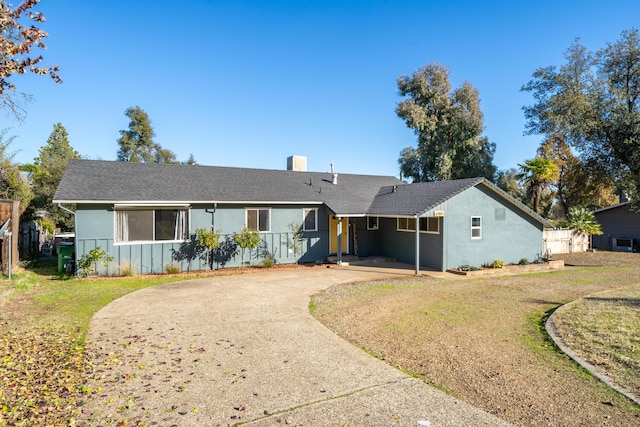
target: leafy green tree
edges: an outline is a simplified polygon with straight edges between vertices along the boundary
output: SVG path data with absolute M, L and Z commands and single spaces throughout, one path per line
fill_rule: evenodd
M 14 7 L 7 0 L 0 0 L 0 107 L 9 109 L 14 116 L 20 121 L 24 116 L 24 111 L 22 107 L 22 101 L 29 100 L 30 96 L 23 93 L 19 93 L 14 83 L 8 79 L 15 74 L 25 74 L 29 72 L 39 75 L 48 75 L 57 83 L 61 83 L 58 66 L 46 67 L 40 65 L 44 58 L 40 55 L 35 56 L 32 51 L 35 47 L 45 49 L 44 39 L 49 36 L 36 25 L 45 21 L 43 14 L 32 10 L 40 0 L 23 0 L 19 5 Z
M 157 146 L 154 140 L 155 136 L 148 114 L 138 106 L 129 108 L 125 111 L 125 115 L 130 119 L 128 130 L 121 130 L 118 142 L 120 148 L 117 153 L 117 160 L 122 161 L 140 163 L 150 163 L 154 162 L 154 150 Z
M 496 181 L 496 185 L 514 198 L 519 201 L 525 202 L 526 197 L 524 188 L 518 179 L 518 170 L 514 168 L 509 168 L 511 169 L 498 171 Z
M 206 265 L 210 268 L 212 267 L 211 256 L 214 250 L 220 246 L 220 239 L 221 233 L 210 228 L 196 228 L 196 235 L 197 243 L 198 247 L 202 249 L 206 254 Z
M 562 218 L 566 218 L 571 207 L 587 207 L 592 209 L 610 205 L 616 203 L 615 192 L 615 184 L 607 174 L 594 170 L 598 164 L 583 164 L 581 160 L 574 155 L 571 147 L 567 144 L 566 139 L 563 135 L 557 135 L 543 140 L 537 152 L 540 157 L 552 160 L 558 169 L 558 174 L 556 180 L 550 184 L 555 190 L 555 197 L 562 211 Z
M 124 113 L 130 120 L 128 130 L 121 130 L 119 140 L 118 138 L 119 149 L 117 153 L 117 160 L 121 161 L 141 163 L 157 163 L 180 164 L 174 152 L 164 148 L 154 140 L 155 134 L 148 114 L 141 107 L 137 106 L 128 108 Z M 190 155 L 190 159 L 183 163 L 190 164 L 196 164 L 193 155 Z
M 432 181 L 483 176 L 493 181 L 495 177 L 496 169 L 493 163 L 495 144 L 489 142 L 486 137 L 481 136 L 484 130 L 483 115 L 480 109 L 479 91 L 466 81 L 461 87 L 452 91 L 449 79 L 449 70 L 438 64 L 430 64 L 415 71 L 411 76 L 403 75 L 397 81 L 399 92 L 405 99 L 397 104 L 396 113 L 416 135 L 418 140 L 417 148 L 405 148 L 401 153 L 399 162 L 403 175 L 415 181 Z
M 532 203 L 533 210 L 537 213 L 540 213 L 540 203 L 544 192 L 556 178 L 558 173 L 557 167 L 551 159 L 545 159 L 537 156 L 536 158 L 528 160 L 523 164 L 518 165 L 520 170 L 517 177 L 526 189 Z
M 552 66 L 538 69 L 533 73 L 533 79 L 521 89 L 531 92 L 535 100 L 534 105 L 524 107 L 528 133 L 550 136 L 564 135 L 568 145 L 576 149 L 583 165 L 598 166 L 589 168 L 596 179 L 601 180 L 607 177 L 621 186 L 628 186 L 625 180 L 630 179 L 634 192 L 640 187 L 640 42 L 637 29 L 623 31 L 619 40 L 596 52 L 590 52 L 576 40 L 565 53 L 566 63 L 558 69 Z
M 13 161 L 15 154 L 8 152 L 8 148 L 15 138 L 14 136 L 6 138 L 7 131 L 9 130 L 5 129 L 0 132 L 0 198 L 20 201 L 20 209 L 22 214 L 33 198 L 33 193 L 27 179 L 17 164 Z
M 70 213 L 57 207 L 52 204 L 53 197 L 70 159 L 80 159 L 80 155 L 70 144 L 67 131 L 61 123 L 57 123 L 44 146 L 40 148 L 38 157 L 34 159 L 31 178 L 34 197 L 32 204 L 32 209 L 43 209 L 47 211 L 47 217 L 53 221 L 57 227 L 65 229 L 72 229 L 74 218 Z
M 188 159 L 186 161 L 182 162 L 183 164 L 192 165 L 196 165 L 197 163 L 193 154 L 190 154 Z
M 241 232 L 233 234 L 233 238 L 237 246 L 241 248 L 241 265 L 244 266 L 244 252 L 246 248 L 250 251 L 256 249 L 260 245 L 261 239 L 260 233 L 258 231 L 251 229 L 247 227 L 242 227 Z
M 155 145 L 153 155 L 154 153 L 154 162 L 157 163 L 177 164 L 181 163 L 177 160 L 176 154 L 170 150 L 165 149 L 158 145 Z

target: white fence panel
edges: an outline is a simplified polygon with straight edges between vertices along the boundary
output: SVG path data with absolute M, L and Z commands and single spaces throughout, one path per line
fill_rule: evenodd
M 543 233 L 544 245 L 544 253 L 556 254 L 560 253 L 583 252 L 589 250 L 589 234 L 577 232 L 572 229 L 545 229 Z

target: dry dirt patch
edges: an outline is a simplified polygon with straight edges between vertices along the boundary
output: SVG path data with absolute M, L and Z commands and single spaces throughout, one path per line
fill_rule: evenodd
M 389 363 L 414 374 L 429 383 L 517 425 L 533 426 L 542 425 L 569 426 L 590 425 L 635 426 L 640 424 L 640 413 L 637 407 L 583 371 L 551 345 L 543 331 L 543 321 L 550 312 L 560 305 L 587 295 L 639 281 L 640 257 L 636 254 L 590 253 L 564 257 L 569 266 L 601 265 L 601 267 L 571 267 L 559 272 L 484 279 L 445 280 L 418 278 L 334 287 L 313 298 L 314 315 L 338 334 Z

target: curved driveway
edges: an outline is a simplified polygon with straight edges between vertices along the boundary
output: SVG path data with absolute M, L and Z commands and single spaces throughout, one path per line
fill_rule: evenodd
M 412 274 L 411 268 L 404 270 L 349 266 L 342 267 L 302 269 L 216 277 L 162 285 L 132 293 L 103 308 L 92 320 L 86 350 L 96 365 L 95 374 L 89 385 L 95 392 L 84 407 L 80 425 L 102 425 L 127 421 L 126 425 L 191 426 L 222 426 L 246 423 L 251 426 L 458 426 L 462 425 L 485 426 L 507 425 L 507 423 L 412 378 L 344 341 L 315 320 L 308 312 L 309 296 L 335 284 Z

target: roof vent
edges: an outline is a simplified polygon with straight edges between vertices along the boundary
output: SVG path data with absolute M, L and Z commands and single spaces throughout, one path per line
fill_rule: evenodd
M 332 163 L 330 164 L 331 168 L 332 181 L 331 181 L 333 185 L 337 185 L 338 174 L 334 172 L 334 163 Z
M 307 171 L 307 158 L 304 156 L 293 155 L 287 158 L 287 170 L 292 171 Z

